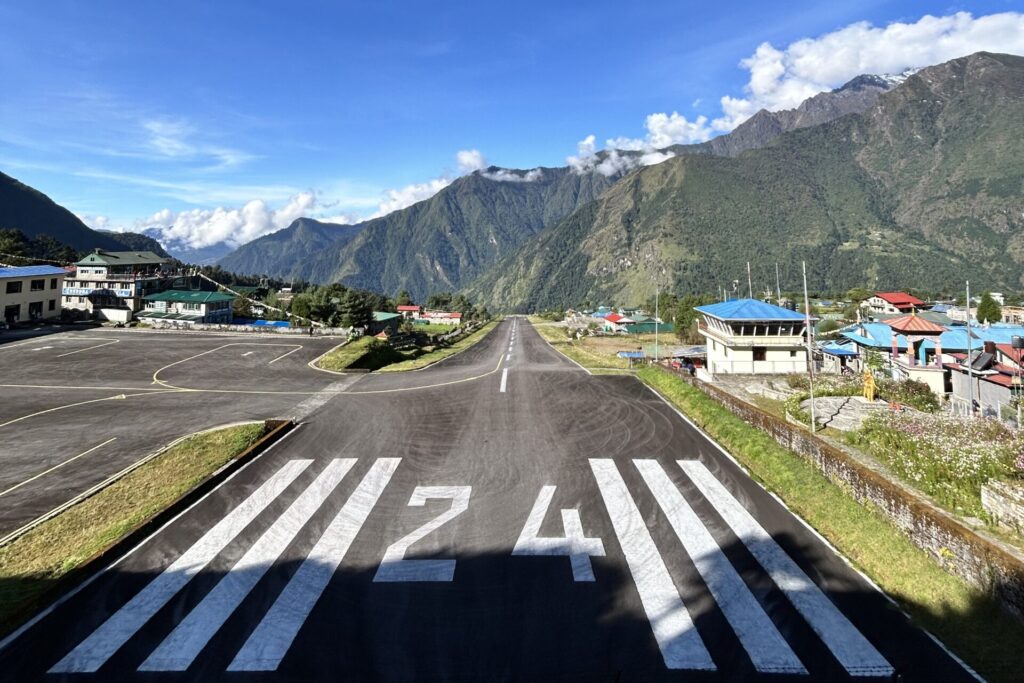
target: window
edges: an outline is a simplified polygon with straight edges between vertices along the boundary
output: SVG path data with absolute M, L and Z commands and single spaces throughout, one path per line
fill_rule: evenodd
M 789 355 L 790 353 L 790 358 L 795 358 L 797 355 L 797 351 L 795 350 L 790 350 Z
M 43 291 L 45 288 L 45 279 L 33 279 L 30 283 L 30 291 Z
M 766 347 L 752 347 L 753 361 L 766 361 Z
M 50 281 L 50 289 L 56 289 L 58 285 L 58 279 L 56 278 L 51 278 Z
M 30 319 L 35 320 L 41 318 L 43 314 L 43 305 L 41 301 L 37 302 L 33 302 L 29 303 L 29 315 Z
M 6 283 L 6 294 L 16 294 L 22 292 L 23 281 L 11 281 Z
M 4 320 L 10 323 L 19 321 L 21 304 L 5 305 L 4 314 Z
M 55 311 L 56 309 L 56 300 L 54 299 L 50 299 L 48 303 L 48 310 L 51 311 Z

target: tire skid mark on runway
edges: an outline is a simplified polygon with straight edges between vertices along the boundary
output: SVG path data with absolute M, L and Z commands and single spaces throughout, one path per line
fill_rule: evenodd
M 229 543 L 268 506 L 311 464 L 313 460 L 290 460 L 246 499 L 216 524 L 183 554 L 67 655 L 50 669 L 49 673 L 70 673 L 95 672 Z

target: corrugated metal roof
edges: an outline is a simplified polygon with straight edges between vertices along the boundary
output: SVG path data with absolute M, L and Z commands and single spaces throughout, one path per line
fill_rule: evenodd
M 112 252 L 99 250 L 89 254 L 79 261 L 76 265 L 120 265 L 124 266 L 137 265 L 157 265 L 165 263 L 169 260 L 149 251 L 130 251 Z
M 178 290 L 169 290 L 162 292 L 148 295 L 142 298 L 147 301 L 183 302 L 194 303 L 205 303 L 227 301 L 231 301 L 237 298 L 232 295 L 221 292 L 191 291 Z
M 398 313 L 374 311 L 373 316 L 374 321 L 378 322 L 382 322 L 400 317 L 402 316 Z
M 803 320 L 805 316 L 803 314 L 761 301 L 752 299 L 738 299 L 724 302 L 695 307 L 695 310 L 718 319 L 734 321 L 796 321 Z
M 31 277 L 38 276 L 63 276 L 68 274 L 63 268 L 52 266 L 24 266 L 22 267 L 6 267 L 0 268 L 0 279 L 5 278 Z

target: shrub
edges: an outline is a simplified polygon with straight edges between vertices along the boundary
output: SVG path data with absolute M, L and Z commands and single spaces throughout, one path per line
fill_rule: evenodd
M 914 380 L 895 381 L 890 379 L 877 380 L 878 396 L 885 400 L 910 406 L 920 411 L 932 413 L 938 411 L 940 407 L 939 398 L 934 394 L 926 383 Z
M 952 416 L 890 411 L 884 411 L 868 417 L 859 431 L 848 435 L 849 442 L 863 448 L 891 468 L 896 475 L 921 489 L 949 508 L 979 516 L 984 515 L 980 500 L 981 485 L 991 478 L 1004 477 L 1024 469 L 1024 433 L 1010 429 L 996 419 L 968 420 Z

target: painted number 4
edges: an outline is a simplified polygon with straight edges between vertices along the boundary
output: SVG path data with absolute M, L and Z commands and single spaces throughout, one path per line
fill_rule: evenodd
M 584 534 L 578 511 L 574 509 L 561 509 L 564 537 L 539 537 L 540 529 L 556 490 L 555 485 L 545 485 L 541 490 L 512 552 L 513 556 L 566 556 L 570 558 L 574 581 L 581 582 L 591 582 L 595 580 L 590 557 L 606 555 L 601 538 L 586 538 Z

